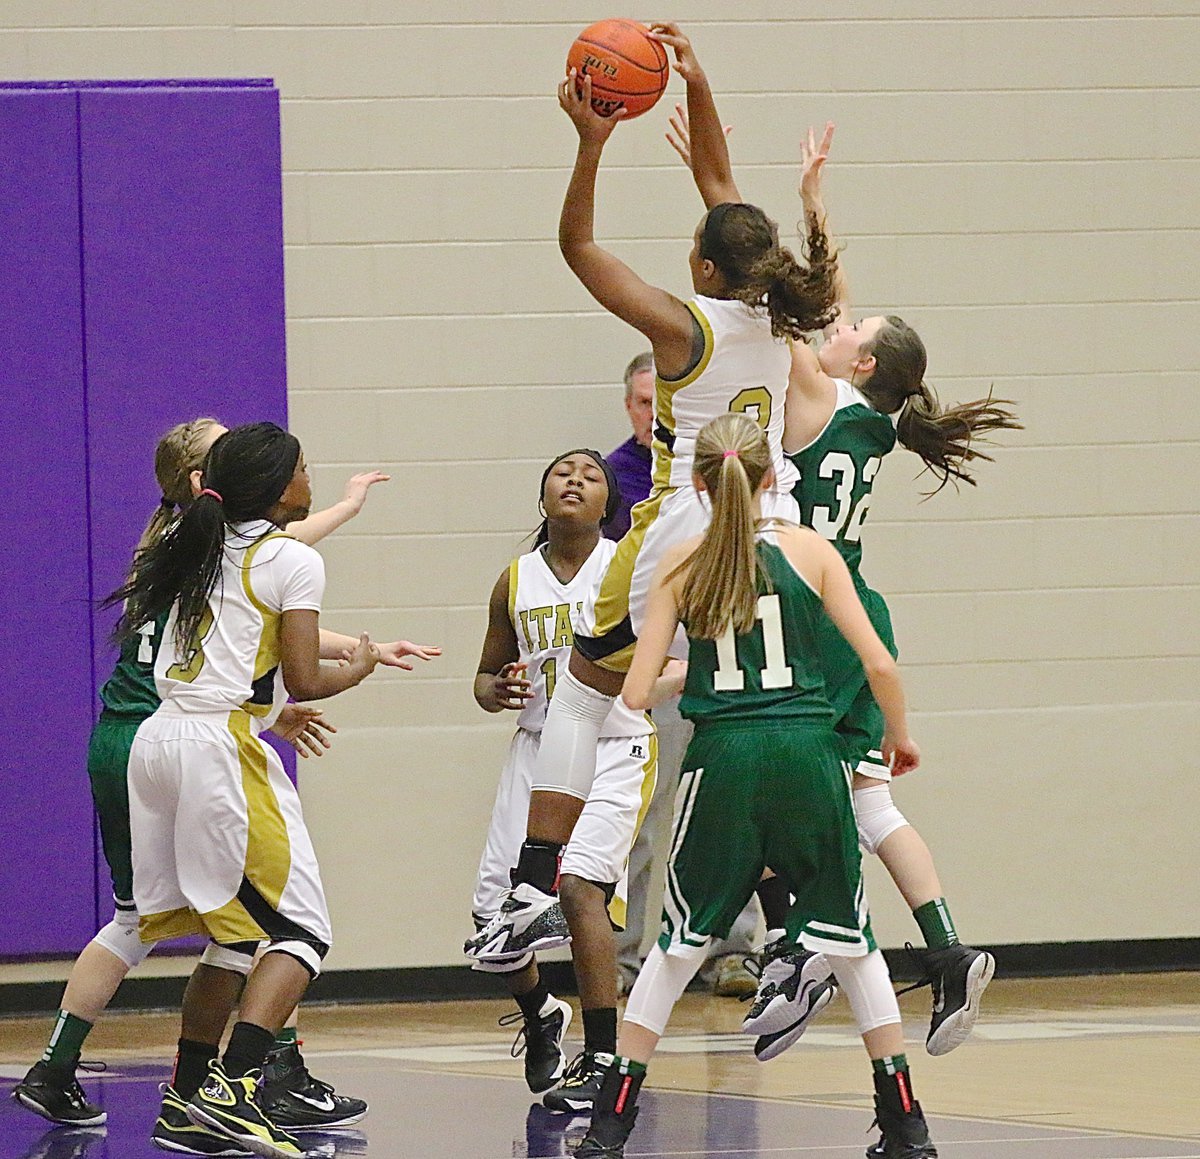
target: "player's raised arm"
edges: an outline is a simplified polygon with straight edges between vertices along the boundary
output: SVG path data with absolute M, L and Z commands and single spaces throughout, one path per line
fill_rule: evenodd
M 391 476 L 376 470 L 355 474 L 347 482 L 342 499 L 324 510 L 310 514 L 305 518 L 288 524 L 285 530 L 292 537 L 312 546 L 354 517 L 362 510 L 368 491 L 374 484 L 389 481 Z
M 606 309 L 644 334 L 652 343 L 659 366 L 687 366 L 692 355 L 693 316 L 681 301 L 664 290 L 647 283 L 626 264 L 597 244 L 594 235 L 595 188 L 601 153 L 621 113 L 605 118 L 596 113 L 591 104 L 591 77 L 584 76 L 581 83 L 573 69 L 558 88 L 559 104 L 572 120 L 580 137 L 574 169 L 564 200 L 559 225 L 559 246 L 565 260 L 592 296 Z
M 837 248 L 829 227 L 827 210 L 824 203 L 822 180 L 824 165 L 828 158 L 835 127 L 833 122 L 827 122 L 820 143 L 816 141 L 814 129 L 810 126 L 801 143 L 801 176 L 799 188 L 803 209 L 807 248 L 811 254 L 815 248 L 826 253 L 833 253 Z M 849 317 L 849 298 L 843 271 L 839 262 L 835 267 L 834 276 L 837 314 L 825 328 L 826 335 L 838 324 Z
M 733 177 L 725 131 L 721 123 L 707 78 L 696 57 L 690 41 L 675 22 L 663 22 L 652 25 L 651 37 L 672 48 L 677 59 L 673 67 L 687 84 L 687 120 L 690 136 L 690 164 L 695 182 L 707 208 L 727 202 L 741 202 L 742 198 Z

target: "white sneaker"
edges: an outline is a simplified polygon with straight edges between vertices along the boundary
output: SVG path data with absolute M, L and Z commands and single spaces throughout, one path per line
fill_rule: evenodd
M 742 1032 L 761 1036 L 772 1035 L 790 1028 L 803 1016 L 812 1017 L 811 999 L 814 989 L 831 978 L 832 972 L 825 955 L 794 947 L 786 952 L 774 954 L 763 969 L 756 997 L 742 1023 Z M 773 945 L 766 950 L 769 955 L 777 947 Z
M 801 992 L 806 995 L 804 1004 L 793 1022 L 779 1031 L 763 1035 L 756 1040 L 754 1052 L 759 1062 L 767 1062 L 781 1054 L 789 1048 L 803 1035 L 809 1024 L 832 1000 L 837 995 L 837 986 L 830 976 Z
M 544 893 L 528 883 L 521 883 L 510 891 L 493 919 L 475 936 L 464 943 L 464 952 L 468 957 L 484 961 L 503 961 L 517 958 L 529 952 L 554 948 L 570 943 L 570 933 L 557 898 Z

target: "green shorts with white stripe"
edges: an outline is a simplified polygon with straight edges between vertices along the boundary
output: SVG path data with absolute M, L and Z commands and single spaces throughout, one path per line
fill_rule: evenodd
M 843 956 L 863 956 L 876 948 L 863 893 L 860 855 L 847 772 L 841 760 L 841 747 L 831 727 L 762 719 L 699 723 L 686 755 L 675 807 L 660 946 L 665 951 L 675 944 L 700 945 L 709 937 L 724 937 L 754 891 L 765 867 L 783 877 L 795 899 L 788 921 L 789 934 L 808 949 Z

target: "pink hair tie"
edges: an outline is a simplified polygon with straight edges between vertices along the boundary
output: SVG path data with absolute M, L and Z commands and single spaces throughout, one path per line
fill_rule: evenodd
M 739 457 L 739 450 L 727 450 L 723 452 L 723 459 L 727 459 L 731 457 L 735 458 Z
M 206 495 L 214 498 L 219 503 L 223 503 L 223 498 L 217 491 L 207 488 L 203 489 L 198 493 L 202 496 Z

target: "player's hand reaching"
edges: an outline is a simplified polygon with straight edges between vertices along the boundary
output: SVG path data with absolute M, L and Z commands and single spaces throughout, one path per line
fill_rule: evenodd
M 527 677 L 527 665 L 520 662 L 506 663 L 496 674 L 479 673 L 477 677 L 477 697 L 486 711 L 519 710 L 525 708 L 525 702 L 533 697 L 532 683 Z M 487 682 L 480 698 L 479 684 Z
M 669 123 L 671 127 L 665 134 L 666 140 L 677 153 L 688 168 L 692 168 L 690 130 L 688 115 L 686 108 L 682 103 L 676 103 L 674 107 L 674 113 L 669 116 Z M 733 125 L 726 125 L 722 129 L 727 138 L 732 131 Z
M 386 666 L 411 671 L 415 665 L 404 658 L 411 656 L 424 661 L 435 659 L 443 655 L 441 646 L 418 645 L 404 639 L 377 645 L 380 656 L 380 663 Z
M 364 505 L 368 490 L 375 484 L 390 481 L 391 476 L 377 470 L 354 474 L 348 481 L 344 491 L 343 500 L 352 510 L 354 514 L 359 513 Z
M 558 88 L 559 105 L 573 121 L 582 143 L 602 147 L 620 119 L 625 116 L 625 110 L 620 108 L 608 116 L 601 116 L 592 106 L 592 79 L 586 72 L 580 80 L 576 69 L 572 68 Z
M 650 25 L 650 38 L 672 48 L 677 58 L 672 67 L 686 82 L 691 83 L 705 78 L 689 39 L 675 22 L 655 22 Z
M 835 127 L 833 122 L 827 122 L 821 141 L 818 147 L 813 128 L 808 129 L 806 137 L 801 143 L 801 176 L 799 191 L 806 206 L 821 204 L 821 175 L 824 164 L 827 159 L 832 141 Z
M 889 767 L 894 778 L 903 775 L 916 769 L 920 762 L 920 751 L 916 742 L 907 736 L 897 740 L 885 733 L 881 748 L 884 761 Z
M 310 755 L 319 757 L 332 746 L 327 734 L 337 733 L 336 727 L 324 719 L 322 710 L 295 704 L 287 704 L 283 708 L 271 730 L 293 747 L 301 757 L 307 759 Z

